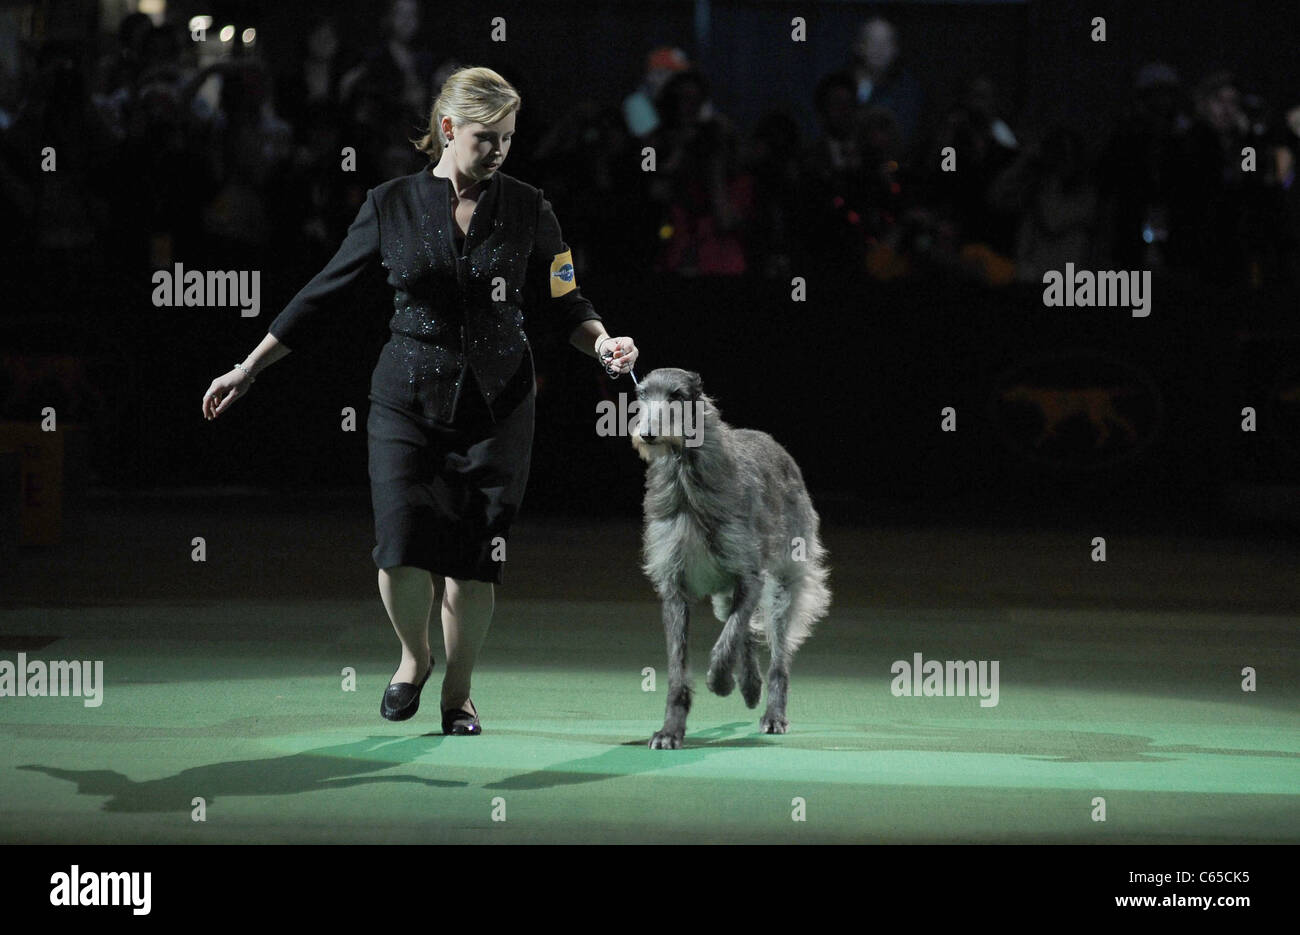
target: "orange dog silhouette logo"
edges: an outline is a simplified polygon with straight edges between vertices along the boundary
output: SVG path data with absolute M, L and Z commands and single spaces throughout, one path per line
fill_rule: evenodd
M 987 399 L 989 420 L 1006 446 L 1019 457 L 1055 469 L 1071 471 L 1107 468 L 1139 454 L 1153 442 L 1163 422 L 1163 396 L 1157 384 L 1140 367 L 1100 351 L 1076 351 L 1046 355 L 1011 367 L 989 385 Z
M 1119 411 L 1116 405 L 1117 398 L 1142 392 L 1140 388 L 1120 386 L 1071 388 L 1039 387 L 1019 384 L 1005 390 L 1000 394 L 1003 401 L 1030 405 L 1037 411 L 1042 421 L 1042 430 L 1031 443 L 1036 447 L 1057 436 L 1062 425 L 1077 417 L 1083 417 L 1093 429 L 1095 436 L 1094 447 L 1099 449 L 1111 444 L 1112 432 L 1118 430 L 1128 445 L 1138 440 L 1138 431 L 1131 421 Z

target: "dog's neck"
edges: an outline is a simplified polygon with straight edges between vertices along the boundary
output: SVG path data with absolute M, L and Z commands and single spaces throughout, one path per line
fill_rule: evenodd
M 647 513 L 655 518 L 665 518 L 685 512 L 691 513 L 710 525 L 716 519 L 705 506 L 710 503 L 717 504 L 723 499 L 713 494 L 734 483 L 735 473 L 734 461 L 726 444 L 725 435 L 732 428 L 721 420 L 716 410 L 710 406 L 705 409 L 699 445 L 682 447 L 653 461 L 647 469 Z

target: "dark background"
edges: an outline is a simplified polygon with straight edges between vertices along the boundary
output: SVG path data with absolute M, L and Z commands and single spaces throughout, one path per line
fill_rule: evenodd
M 547 190 L 576 256 L 580 284 L 614 334 L 632 334 L 641 349 L 640 376 L 659 365 L 696 368 L 730 423 L 768 430 L 796 456 L 824 512 L 1021 515 L 1033 522 L 1102 509 L 1178 523 L 1222 521 L 1296 529 L 1300 413 L 1296 189 L 1282 170 L 1298 147 L 1285 115 L 1300 102 L 1294 4 L 1279 2 L 1060 3 L 495 3 L 489 11 L 426 3 L 412 41 L 426 82 L 449 63 L 490 65 L 515 83 L 525 101 L 506 171 Z M 340 72 L 363 65 L 378 42 L 383 4 L 170 3 L 132 59 L 118 4 L 0 3 L 5 57 L 0 202 L 5 214 L 0 419 L 35 420 L 51 404 L 89 440 L 69 469 L 69 484 L 121 489 L 241 486 L 285 491 L 366 486 L 365 397 L 391 303 L 378 276 L 325 343 L 265 370 L 249 396 L 213 424 L 202 420 L 199 401 L 209 382 L 255 348 L 271 319 L 334 251 L 367 187 L 425 163 L 405 141 L 427 128 L 427 116 L 393 103 L 392 83 L 374 63 L 350 93 L 309 108 L 294 83 L 314 16 L 334 13 Z M 657 194 L 639 166 L 641 145 L 672 146 L 666 131 L 638 140 L 618 112 L 658 45 L 678 46 L 707 80 L 723 143 L 690 152 L 723 161 L 745 216 L 734 238 L 744 270 L 716 271 L 675 260 L 657 232 L 674 206 L 692 206 L 689 170 Z M 625 441 L 594 436 L 593 405 L 631 388 L 573 349 L 538 342 L 539 421 L 526 512 L 638 512 L 642 466 Z M 1069 258 L 1081 268 L 1152 270 L 1152 314 L 1136 319 L 1126 309 L 1044 308 L 1040 281 L 1015 279 L 1027 218 L 1055 219 L 1045 180 L 1064 178 L 1067 192 L 1095 201 L 1079 231 L 1088 248 Z M 863 147 L 860 168 L 828 168 L 817 83 L 846 64 L 857 28 L 875 14 L 897 27 L 899 62 L 920 87 L 918 125 L 902 140 L 869 102 L 857 109 L 851 132 Z M 235 308 L 154 308 L 149 277 L 163 255 L 189 269 L 260 269 L 262 315 L 245 320 Z M 229 56 L 216 111 L 194 107 L 184 90 L 200 66 L 183 24 L 200 12 L 257 32 L 256 43 Z M 1243 124 L 1215 137 L 1197 105 L 1208 89 L 1230 87 Z M 1168 109 L 1149 118 L 1152 84 L 1139 71 L 1154 61 L 1173 70 L 1156 85 Z M 358 147 L 359 172 L 338 172 L 338 145 Z M 1052 398 L 1067 405 L 1055 437 L 1043 440 Z M 1258 147 L 1260 171 L 1239 172 L 1239 145 Z M 958 173 L 938 172 L 939 147 L 957 145 Z M 1015 134 L 1014 147 L 989 146 L 995 120 Z M 508 42 L 489 42 L 490 16 L 506 17 Z M 1069 408 L 1099 388 L 1103 415 Z M 791 17 L 808 17 L 808 42 L 789 41 Z M 41 147 L 57 148 L 59 173 L 40 172 Z M 339 432 L 339 409 L 356 407 L 358 432 Z M 1241 432 L 1242 406 L 1259 411 L 1259 431 Z M 1014 386 L 1032 386 L 1042 405 L 1012 400 Z M 808 301 L 790 301 L 791 277 L 806 279 Z M 956 407 L 958 432 L 939 431 L 945 406 Z M 1106 43 L 1090 41 L 1093 16 L 1106 17 Z M 1155 253 L 1140 238 L 1151 217 L 1158 233 Z

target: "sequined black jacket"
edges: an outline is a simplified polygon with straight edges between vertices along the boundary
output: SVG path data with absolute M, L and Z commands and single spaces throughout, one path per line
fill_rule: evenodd
M 425 170 L 379 184 L 369 192 L 339 249 L 323 270 L 302 288 L 269 326 L 269 331 L 292 351 L 313 344 L 328 321 L 354 314 L 346 305 L 347 292 L 374 259 L 388 270 L 387 282 L 395 289 L 391 333 L 372 375 L 369 398 L 443 424 L 453 421 L 468 366 L 495 418 L 505 416 L 534 385 L 531 349 L 524 328 L 525 320 L 553 330 L 566 342 L 581 321 L 602 319 L 577 287 L 571 256 L 551 206 L 541 190 L 497 170 L 482 189 L 460 254 L 456 247 L 450 181 Z

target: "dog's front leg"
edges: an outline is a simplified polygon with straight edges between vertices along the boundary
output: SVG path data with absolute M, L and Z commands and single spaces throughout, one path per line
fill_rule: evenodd
M 710 690 L 720 696 L 728 696 L 734 687 L 733 671 L 736 665 L 738 653 L 749 629 L 749 624 L 761 592 L 761 579 L 756 576 L 742 576 L 737 579 L 733 601 L 733 609 L 711 653 L 707 681 Z
M 692 692 L 689 677 L 687 654 L 687 640 L 689 620 L 689 606 L 683 594 L 675 593 L 665 598 L 662 607 L 663 620 L 667 645 L 669 669 L 669 684 L 664 727 L 653 735 L 648 746 L 652 749 L 679 749 L 682 745 L 686 718 L 690 708 Z

